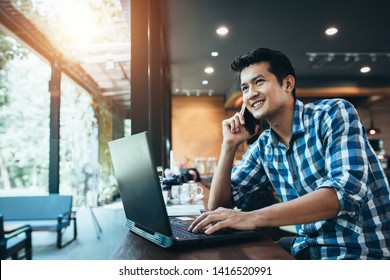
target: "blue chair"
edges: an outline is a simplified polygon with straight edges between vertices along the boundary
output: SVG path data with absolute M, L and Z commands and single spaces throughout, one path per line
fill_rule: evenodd
M 20 196 L 0 197 L 0 212 L 3 216 L 5 225 L 10 228 L 28 224 L 30 225 L 33 231 L 51 231 L 57 233 L 57 247 L 61 248 L 76 240 L 77 236 L 76 212 L 72 210 L 72 196 L 68 195 L 49 194 L 51 195 L 37 196 Z M 73 221 L 73 238 L 63 241 L 63 233 L 67 227 L 71 225 Z
M 24 258 L 28 260 L 32 260 L 32 230 L 29 225 L 25 225 L 8 231 L 4 230 L 3 216 L 0 213 L 0 259 L 5 260 L 10 258 L 15 259 L 22 259 Z

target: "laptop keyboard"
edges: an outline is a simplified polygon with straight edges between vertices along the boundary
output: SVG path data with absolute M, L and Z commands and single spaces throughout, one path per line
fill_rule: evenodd
M 182 220 L 175 218 L 171 218 L 170 221 L 172 232 L 174 236 L 184 239 L 204 237 L 208 236 L 207 235 L 203 233 L 193 233 L 188 231 L 189 223 Z
M 203 242 L 205 240 L 214 240 L 219 241 L 237 239 L 243 238 L 244 240 L 248 240 L 248 238 L 258 238 L 264 235 L 262 231 L 240 231 L 229 229 L 224 229 L 212 234 L 205 234 L 204 232 L 198 233 L 193 233 L 188 231 L 189 222 L 177 218 L 171 217 L 170 221 L 172 233 L 174 238 L 178 240 L 182 239 L 182 240 L 194 242 L 195 240 L 199 240 Z

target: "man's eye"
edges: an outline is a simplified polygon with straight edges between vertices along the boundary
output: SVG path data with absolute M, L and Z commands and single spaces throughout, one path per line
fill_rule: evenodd
M 242 92 L 245 92 L 248 88 L 249 87 L 241 87 Z
M 259 79 L 255 81 L 257 82 L 256 83 L 257 85 L 262 83 L 264 80 L 263 79 Z

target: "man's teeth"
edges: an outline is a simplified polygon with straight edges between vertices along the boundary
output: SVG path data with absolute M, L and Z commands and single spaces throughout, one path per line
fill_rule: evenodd
M 260 101 L 258 101 L 253 104 L 252 107 L 256 107 L 261 105 L 265 102 L 262 100 Z

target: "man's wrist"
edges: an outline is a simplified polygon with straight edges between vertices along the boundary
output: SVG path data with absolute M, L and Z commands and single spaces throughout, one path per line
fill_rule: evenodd
M 222 150 L 227 151 L 231 151 L 235 152 L 238 148 L 240 144 L 238 144 L 233 142 L 227 141 L 223 141 L 222 144 Z

